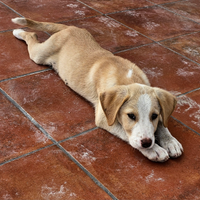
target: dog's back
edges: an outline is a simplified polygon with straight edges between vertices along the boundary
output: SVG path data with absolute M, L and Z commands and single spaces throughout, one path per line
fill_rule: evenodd
M 63 81 L 71 87 L 71 88 L 94 104 L 96 104 L 98 100 L 98 94 L 115 85 L 128 85 L 136 82 L 143 84 L 150 85 L 146 75 L 134 64 L 127 60 L 117 56 L 115 56 L 110 52 L 100 47 L 100 46 L 94 39 L 89 32 L 84 29 L 78 28 L 77 27 L 60 24 L 33 21 L 33 20 L 22 18 L 16 18 L 11 21 L 17 24 L 29 27 L 29 28 L 40 31 L 44 31 L 54 33 L 51 37 L 52 41 L 46 45 L 46 53 L 45 55 L 46 63 L 41 63 L 52 65 L 54 69 L 58 72 Z M 47 51 L 50 51 L 48 56 Z

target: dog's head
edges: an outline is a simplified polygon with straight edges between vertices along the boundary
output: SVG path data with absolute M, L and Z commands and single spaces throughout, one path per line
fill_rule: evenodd
M 155 138 L 154 134 L 157 128 L 159 120 L 161 119 L 165 127 L 167 128 L 168 120 L 174 109 L 176 104 L 176 99 L 173 95 L 166 91 L 161 89 L 144 85 L 138 84 L 128 85 L 116 86 L 108 90 L 100 95 L 100 99 L 103 110 L 106 116 L 108 125 L 111 126 L 115 123 L 116 119 L 121 124 L 126 133 L 130 143 L 133 147 L 138 149 L 145 148 L 151 148 L 155 142 Z

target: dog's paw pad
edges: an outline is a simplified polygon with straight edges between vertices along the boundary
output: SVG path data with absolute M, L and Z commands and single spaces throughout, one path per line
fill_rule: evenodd
M 21 40 L 23 40 L 22 36 L 20 35 L 22 32 L 26 32 L 24 30 L 20 29 L 17 29 L 13 30 L 13 35 L 17 38 Z

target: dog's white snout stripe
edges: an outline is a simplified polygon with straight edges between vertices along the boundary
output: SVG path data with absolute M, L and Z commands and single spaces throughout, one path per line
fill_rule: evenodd
M 147 94 L 143 94 L 139 97 L 137 105 L 139 117 L 139 120 L 135 126 L 132 131 L 132 135 L 129 142 L 135 147 L 138 148 L 152 148 L 150 147 L 154 145 L 155 138 L 154 140 L 154 127 L 151 121 L 150 120 L 149 115 L 151 111 L 151 108 L 152 104 L 150 96 Z

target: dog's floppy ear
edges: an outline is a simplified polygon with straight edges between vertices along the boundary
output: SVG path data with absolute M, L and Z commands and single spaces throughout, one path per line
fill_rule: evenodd
M 123 86 L 115 86 L 111 88 L 100 94 L 100 99 L 101 105 L 107 119 L 108 125 L 110 126 L 114 124 L 117 114 L 120 108 L 123 104 L 129 97 L 128 91 L 127 87 L 122 85 Z
M 158 100 L 161 107 L 161 114 L 163 122 L 163 124 L 166 128 L 168 124 L 168 120 L 170 116 L 174 110 L 177 102 L 176 97 L 174 96 L 170 93 L 162 89 L 158 88 L 154 88 L 154 90 Z

